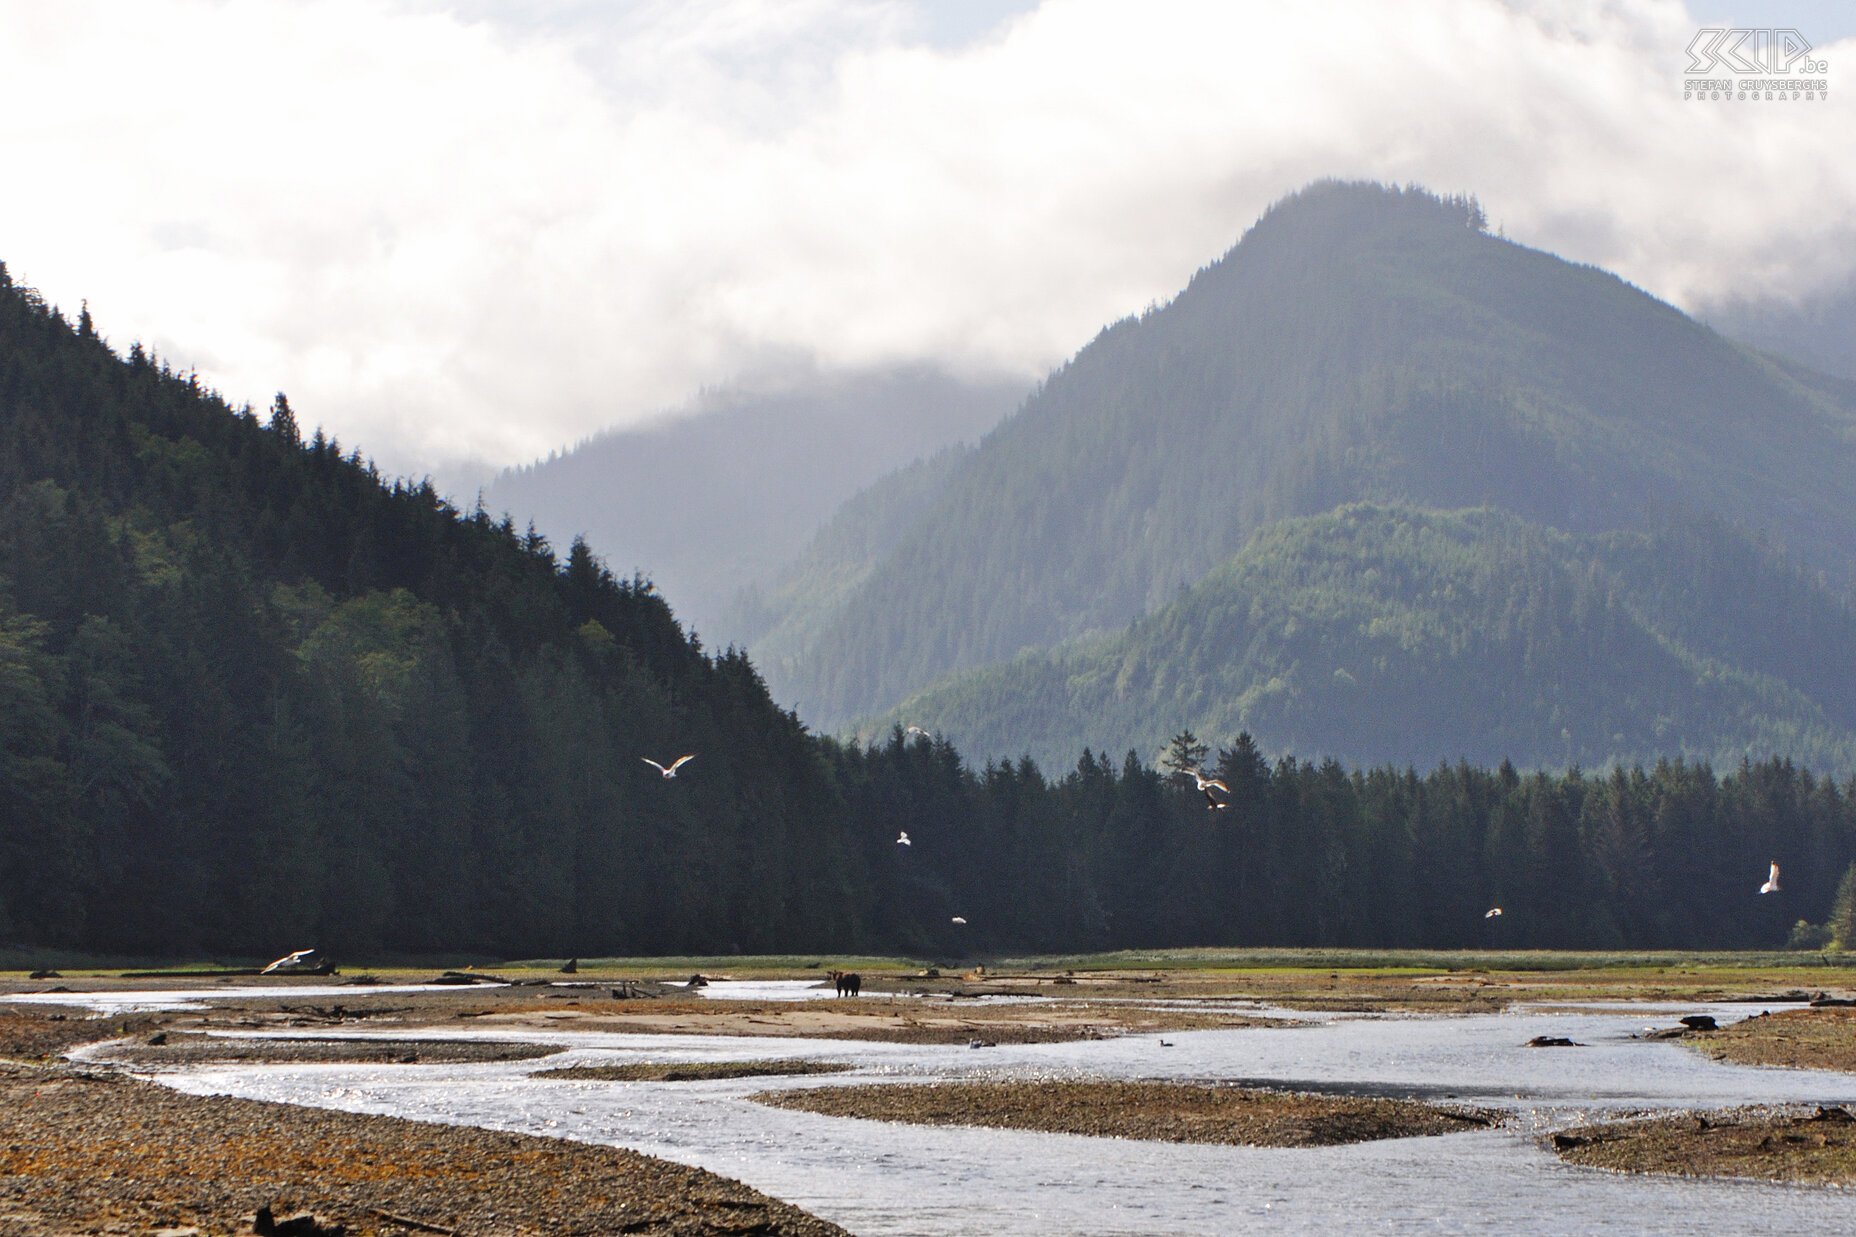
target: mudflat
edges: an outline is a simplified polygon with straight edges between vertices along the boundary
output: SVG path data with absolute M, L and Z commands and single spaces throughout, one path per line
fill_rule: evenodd
M 804 1076 L 848 1072 L 854 1067 L 846 1064 L 795 1059 L 779 1060 L 672 1063 L 641 1063 L 605 1066 L 584 1065 L 535 1071 L 531 1076 L 565 1081 L 662 1082 L 705 1081 L 746 1078 Z
M 968 1082 L 862 1085 L 760 1093 L 752 1098 L 772 1106 L 833 1116 L 936 1125 L 963 1125 L 1169 1142 L 1284 1147 L 1311 1147 L 1456 1132 L 1499 1124 L 1497 1114 L 1390 1098 L 1319 1095 L 1197 1083 L 1041 1080 L 1030 1082 Z
M 1853 992 L 1847 967 L 1747 966 L 1687 955 L 1641 963 L 1491 956 L 1359 959 L 1304 953 L 1285 966 L 1242 955 L 1179 967 L 1031 968 L 935 976 L 864 965 L 862 997 L 798 1002 L 705 999 L 682 977 L 635 966 L 563 979 L 550 966 L 468 976 L 436 992 L 381 986 L 430 978 L 430 972 L 262 981 L 83 974 L 48 982 L 0 977 L 0 992 L 68 990 L 68 1006 L 0 1007 L 0 1189 L 0 1237 L 39 1237 L 55 1233 L 248 1232 L 257 1207 L 310 1211 L 352 1233 L 834 1232 L 830 1225 L 724 1178 L 621 1151 L 551 1140 L 178 1093 L 59 1056 L 84 1044 L 86 1060 L 148 1070 L 224 1062 L 364 1061 L 388 1065 L 537 1058 L 540 1073 L 553 1049 L 526 1034 L 567 1030 L 796 1037 L 932 1044 L 1034 1042 L 1295 1023 L 1294 1009 L 1474 1013 L 1525 1001 L 1642 1000 L 1746 1003 L 1750 1017 L 1682 1037 L 1694 1049 L 1746 1064 L 1856 1070 L 1856 1010 L 1836 1005 L 1761 1016 L 1759 1004 Z M 1206 1084 L 1086 1081 L 821 1087 L 770 1094 L 767 1102 L 868 1119 L 1007 1127 L 1144 1139 L 1294 1146 L 1443 1132 L 1490 1122 L 1488 1114 L 1368 1097 L 1308 1096 Z M 1570 1130 L 1558 1151 L 1572 1162 L 1617 1169 L 1856 1184 L 1848 1124 L 1838 1110 L 1743 1110 Z M 93 1014 L 81 1006 L 85 992 L 203 989 L 221 994 L 202 1006 L 166 1012 Z M 742 977 L 819 980 L 818 969 L 743 970 Z M 574 1075 L 625 1087 L 630 1069 Z M 743 1076 L 770 1063 L 722 1062 L 720 1076 Z M 663 1067 L 649 1067 L 637 1079 L 667 1078 Z
M 1841 1106 L 1814 1106 L 1807 1108 L 1750 1108 L 1711 1113 L 1685 1113 L 1562 1131 L 1548 1141 L 1567 1162 L 1628 1172 L 1725 1177 L 1856 1186 L 1856 1114 Z M 1680 1041 L 1707 1056 L 1740 1064 L 1780 1068 L 1804 1068 L 1856 1072 L 1856 1007 L 1828 1006 L 1754 1015 L 1716 1029 L 1685 1032 Z
M 1712 1057 L 1741 1064 L 1856 1072 L 1856 1007 L 1830 1006 L 1759 1015 L 1713 1030 L 1684 1038 L 1697 1049 Z
M 1856 1115 L 1840 1106 L 1805 1109 L 1743 1109 L 1703 1114 L 1686 1113 L 1563 1131 L 1549 1140 L 1562 1159 L 1577 1164 L 1620 1171 L 1702 1177 L 1732 1177 L 1838 1186 L 1856 1185 Z
M 520 1039 L 529 1030 L 599 1030 L 870 1039 L 927 1043 L 1064 1039 L 1254 1023 L 1230 1011 L 1163 1010 L 1081 1001 L 1048 1006 L 989 1003 L 959 984 L 922 999 L 868 998 L 806 1003 L 710 1001 L 675 984 L 616 976 L 571 986 L 462 984 L 437 992 L 404 992 L 361 982 L 353 998 L 303 994 L 328 978 L 214 984 L 197 979 L 85 975 L 49 982 L 0 982 L 0 989 L 71 997 L 73 1005 L 0 1008 L 0 1126 L 0 1237 L 43 1237 L 68 1233 L 250 1232 L 259 1206 L 281 1217 L 303 1211 L 350 1234 L 836 1233 L 837 1227 L 723 1177 L 617 1149 L 388 1118 L 183 1094 L 99 1066 L 155 1070 L 212 1063 L 315 1062 L 425 1063 L 543 1058 L 557 1049 Z M 93 1013 L 80 1004 L 86 993 L 254 987 L 264 991 L 227 992 L 201 1007 L 161 1012 Z M 448 1028 L 502 1032 L 497 1041 L 433 1034 Z M 576 1071 L 623 1086 L 632 1070 Z M 60 1055 L 83 1046 L 91 1064 L 60 1061 Z M 788 1072 L 765 1062 L 733 1064 L 753 1072 Z M 374 1033 L 366 1042 L 337 1038 L 352 1029 Z M 650 1067 L 637 1077 L 668 1079 L 666 1067 Z M 724 1063 L 708 1076 L 739 1076 Z

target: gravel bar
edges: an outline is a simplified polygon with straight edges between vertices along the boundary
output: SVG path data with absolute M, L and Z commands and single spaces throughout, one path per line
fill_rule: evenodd
M 414 1234 L 451 1233 L 485 1237 L 598 1234 L 839 1234 L 844 1230 L 727 1178 L 620 1149 L 476 1129 L 230 1098 L 191 1096 L 124 1075 L 60 1065 L 0 1064 L 0 1237 L 51 1237 L 69 1234 L 249 1234 L 260 1207 L 268 1206 L 279 1219 L 311 1212 L 325 1234 L 339 1224 L 349 1237 L 410 1237 Z
M 760 1093 L 751 1098 L 774 1106 L 828 1115 L 923 1124 L 1003 1128 L 1169 1142 L 1286 1147 L 1333 1146 L 1370 1140 L 1442 1134 L 1498 1125 L 1497 1115 L 1467 1108 L 1444 1108 L 1410 1100 L 1302 1094 L 1210 1084 L 1159 1082 L 1038 1081 L 862 1085 Z

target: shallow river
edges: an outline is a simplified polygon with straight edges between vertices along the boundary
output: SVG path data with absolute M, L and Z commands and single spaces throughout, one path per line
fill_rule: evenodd
M 1171 1033 L 1114 1040 L 974 1049 L 793 1039 L 490 1032 L 487 1037 L 563 1043 L 570 1051 L 537 1064 L 219 1067 L 161 1076 L 175 1087 L 618 1144 L 721 1172 L 864 1234 L 1491 1232 L 1537 1233 L 1856 1232 L 1856 1200 L 1832 1189 L 1628 1177 L 1566 1166 L 1535 1143 L 1541 1131 L 1633 1111 L 1781 1102 L 1856 1102 L 1856 1076 L 1718 1065 L 1677 1044 L 1631 1040 L 1632 1033 L 1699 1011 L 1732 1021 L 1758 1010 L 1742 1006 L 1624 1007 L 1457 1017 L 1338 1017 L 1313 1026 Z M 1518 1118 L 1510 1128 L 1326 1149 L 1261 1149 L 1159 1144 L 1036 1133 L 892 1125 L 777 1110 L 747 1101 L 749 1093 L 781 1087 L 975 1076 L 1212 1079 L 1454 1100 L 1508 1109 Z M 532 1070 L 573 1063 L 796 1057 L 852 1063 L 857 1074 L 685 1083 L 565 1082 L 528 1077 Z M 1541 1034 L 1570 1036 L 1585 1047 L 1529 1050 L 1524 1041 Z

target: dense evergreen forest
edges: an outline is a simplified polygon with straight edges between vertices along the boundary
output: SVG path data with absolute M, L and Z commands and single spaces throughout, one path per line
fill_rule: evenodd
M 1215 768 L 1232 793 L 1216 810 L 1178 773 L 1088 752 L 1055 778 L 1027 760 L 970 768 L 948 743 L 893 733 L 868 747 L 816 737 L 772 701 L 745 655 L 700 649 L 649 583 L 613 578 L 584 543 L 565 552 L 485 511 L 455 511 L 427 485 L 388 480 L 319 432 L 305 440 L 283 396 L 262 420 L 135 348 L 118 357 L 84 312 L 75 325 L 0 270 L 0 942 L 151 955 L 267 955 L 314 944 L 343 956 L 466 951 L 503 956 L 708 951 L 906 950 L 939 957 L 995 950 L 1210 944 L 1734 946 L 1782 944 L 1798 919 L 1825 920 L 1856 848 L 1856 793 L 1780 760 L 1745 764 L 1724 776 L 1693 762 L 1587 777 L 1444 765 L 1429 771 L 1264 759 L 1243 734 L 1213 755 L 1179 735 L 1172 763 Z M 1771 858 L 1785 866 L 1783 894 L 1754 894 Z M 698 753 L 672 781 L 642 761 Z
M 1570 535 L 1488 508 L 1444 512 L 1352 503 L 1322 515 L 1277 522 L 1259 532 L 1242 552 L 1164 608 L 1111 637 L 1081 640 L 962 674 L 907 700 L 872 729 L 881 734 L 893 720 L 954 734 L 969 753 L 1026 753 L 1062 768 L 1079 749 L 1157 752 L 1181 725 L 1206 734 L 1267 733 L 1278 750 L 1358 764 L 1518 761 L 1537 767 L 1600 767 L 1680 757 L 1725 768 L 1778 753 L 1838 778 L 1856 773 L 1856 613 L 1770 549 L 1719 523 L 1690 520 L 1656 532 Z
M 492 950 L 818 947 L 855 938 L 870 891 L 847 851 L 846 814 L 816 745 L 769 697 L 742 654 L 704 655 L 648 583 L 611 578 L 582 543 L 560 558 L 544 539 L 485 513 L 453 511 L 428 485 L 384 482 L 360 457 L 317 433 L 306 443 L 283 396 L 263 423 L 135 349 L 119 360 L 83 315 L 74 328 L 27 289 L 0 282 L 0 893 L 0 938 L 131 951 L 331 949 Z M 692 773 L 671 784 L 641 761 L 698 751 Z
M 1747 763 L 1723 777 L 1704 765 L 1671 762 L 1598 774 L 1521 774 L 1511 766 L 1347 769 L 1336 762 L 1267 761 L 1246 734 L 1214 753 L 1185 731 L 1156 769 L 1131 752 L 1121 761 L 1085 752 L 1072 770 L 1053 780 L 1028 759 L 966 771 L 951 748 L 897 731 L 884 744 L 842 752 L 872 866 L 893 888 L 875 925 L 880 937 L 928 952 L 1022 948 L 1045 952 L 1197 943 L 1449 947 L 1778 947 L 1802 919 L 1829 920 L 1841 878 L 1856 868 L 1856 783 L 1840 786 L 1781 761 Z M 1168 764 L 1183 747 L 1230 789 L 1217 810 Z M 1757 894 L 1772 859 L 1784 869 L 1782 896 Z M 1845 925 L 1841 942 L 1856 949 L 1856 928 Z M 910 847 L 893 845 L 898 830 L 908 831 Z

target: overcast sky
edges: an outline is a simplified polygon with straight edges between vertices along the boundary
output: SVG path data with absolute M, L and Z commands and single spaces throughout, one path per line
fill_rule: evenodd
M 509 464 L 680 404 L 698 389 L 814 363 L 826 367 L 921 360 L 1035 378 L 1112 320 L 1170 295 L 1229 246 L 1271 201 L 1320 176 L 1377 178 L 1475 194 L 1510 238 L 1609 268 L 1687 309 L 1730 295 L 1798 297 L 1848 285 L 1856 272 L 1856 7 L 1818 2 L 1446 0 L 1234 4 L 1107 0 L 756 0 L 499 3 L 482 0 L 0 1 L 0 261 L 74 317 L 82 298 L 119 350 L 138 339 L 240 403 L 288 391 L 299 417 L 374 455 L 389 471 L 459 476 L 461 463 Z M 1698 103 L 1681 97 L 1688 46 L 1701 25 L 1795 26 L 1828 64 L 1829 102 Z

